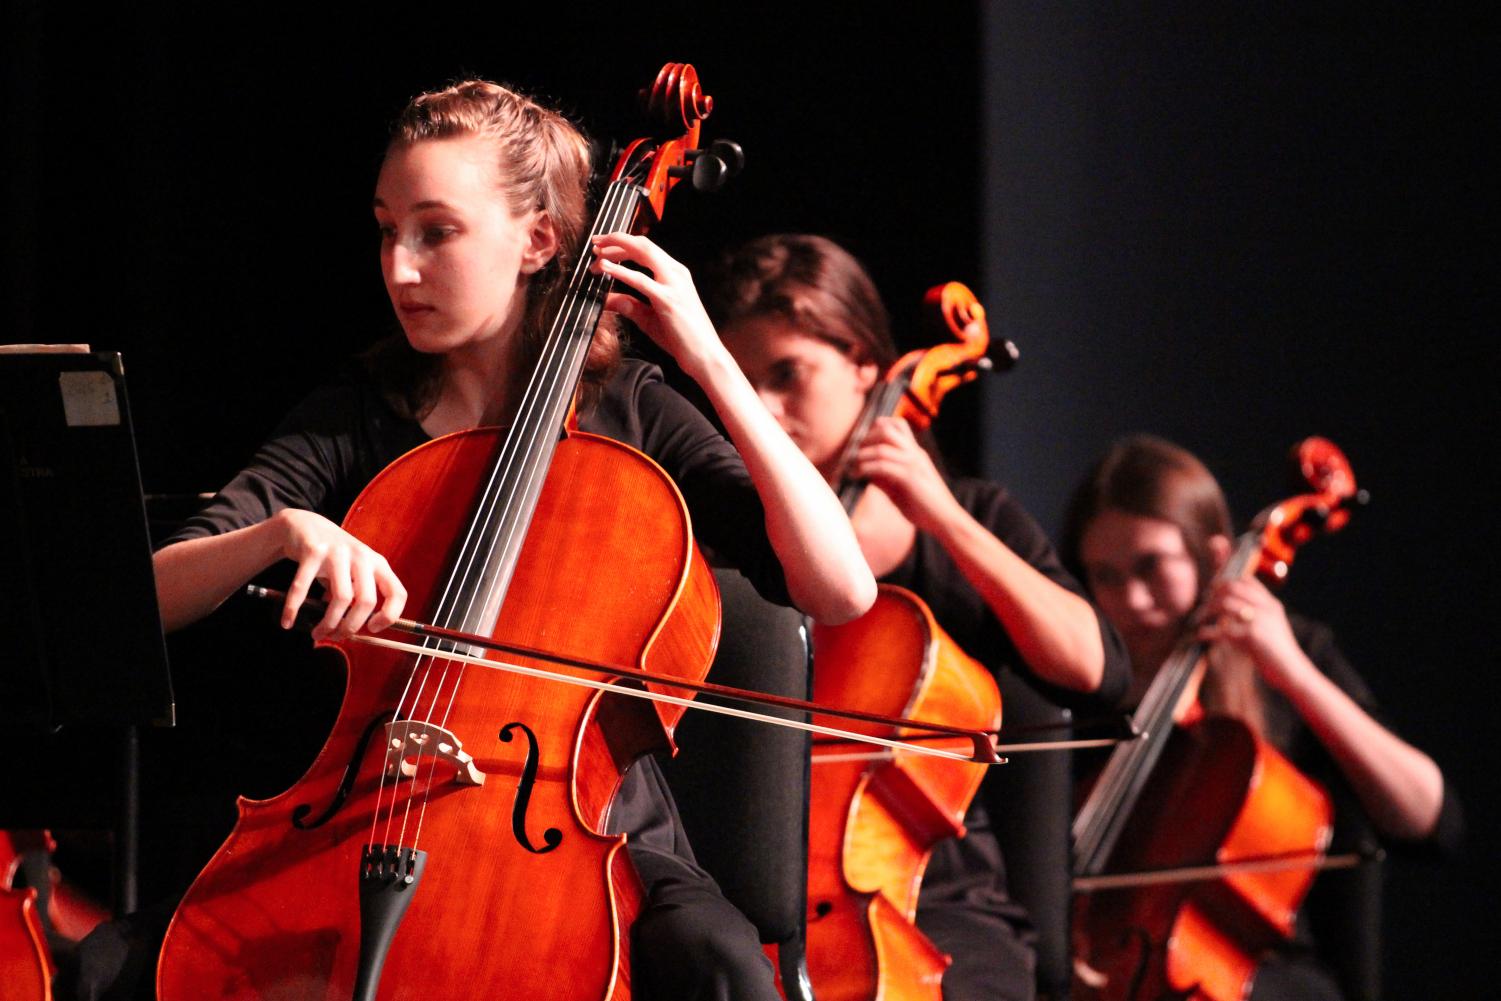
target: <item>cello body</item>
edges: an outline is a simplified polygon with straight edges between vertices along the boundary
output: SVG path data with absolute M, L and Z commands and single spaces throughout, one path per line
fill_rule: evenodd
M 809 818 L 808 957 L 809 977 L 820 1000 L 940 998 L 942 974 L 950 961 L 914 925 L 922 874 L 934 845 L 943 838 L 964 835 L 963 817 L 985 774 L 985 765 L 931 758 L 897 750 L 887 754 L 851 753 L 851 745 L 835 743 L 814 747 Z M 891 715 L 917 716 L 977 730 L 995 730 L 1001 723 L 1000 695 L 989 671 L 964 653 L 939 627 L 925 603 L 905 589 L 883 584 L 873 609 L 849 624 L 814 629 L 814 697 L 818 703 L 851 706 Z
M 4 985 L 4 998 L 9 1001 L 51 1001 L 52 966 L 41 920 L 37 907 L 38 893 L 35 888 L 16 888 L 13 882 L 21 861 L 22 850 L 9 830 L 0 830 L 0 985 Z
M 432 670 L 413 670 L 413 656 L 348 643 L 349 684 L 332 734 L 307 773 L 290 790 L 268 801 L 240 801 L 236 829 L 188 891 L 168 930 L 157 977 L 161 1001 L 209 998 L 346 1000 L 359 995 L 362 935 L 376 919 L 362 912 L 361 872 L 367 844 L 413 844 L 427 855 L 376 978 L 382 1001 L 491 994 L 520 997 L 629 998 L 628 929 L 640 905 L 640 887 L 619 837 L 603 835 L 609 805 L 625 768 L 647 748 L 664 745 L 682 709 L 428 659 Z M 717 588 L 694 544 L 677 490 L 660 468 L 624 445 L 576 432 L 558 445 L 494 633 L 497 639 L 589 660 L 635 666 L 702 679 L 717 638 Z M 409 590 L 409 607 L 430 611 L 502 439 L 499 430 L 482 429 L 446 436 L 406 454 L 372 481 L 350 511 L 345 527 L 387 558 Z M 441 697 L 416 699 L 419 717 L 431 703 L 472 763 L 418 756 L 414 775 L 398 781 L 411 750 L 388 749 L 392 713 L 412 685 L 425 685 Z M 464 673 L 455 698 L 452 674 Z
M 821 1001 L 940 999 L 942 975 L 951 961 L 914 925 L 921 879 L 934 845 L 945 838 L 964 836 L 963 818 L 986 773 L 984 765 L 925 757 L 901 750 L 877 756 L 837 744 L 814 748 L 810 781 L 807 954 L 810 982 Z M 853 623 L 814 629 L 814 701 L 820 704 L 852 707 L 889 716 L 914 716 L 972 730 L 995 731 L 1001 724 L 1001 699 L 993 676 L 943 632 L 925 601 L 907 589 L 882 584 L 874 607 Z M 920 431 L 932 423 L 946 394 L 991 367 L 985 311 L 968 287 L 953 281 L 927 291 L 925 312 L 933 326 L 953 339 L 900 357 L 871 393 L 845 447 L 839 468 L 848 470 L 869 429 L 880 415 L 897 415 Z M 867 483 L 841 474 L 840 499 L 853 518 Z M 1015 361 L 1016 348 L 1004 341 L 1003 366 Z M 868 730 L 883 737 L 908 733 Z
M 1296 915 L 1317 873 L 1307 866 L 1260 871 L 1234 871 L 1214 879 L 1094 890 L 1076 911 L 1076 929 L 1089 944 L 1081 959 L 1108 979 L 1104 987 L 1091 989 L 1075 984 L 1079 996 L 1126 1001 L 1168 998 L 1238 1001 L 1248 996 L 1262 953 L 1293 936 Z M 1327 793 L 1237 718 L 1211 714 L 1175 730 L 1112 859 L 1116 869 L 1147 872 L 1204 864 L 1228 865 L 1242 861 L 1323 855 L 1332 835 L 1333 810 Z M 1184 823 L 1184 806 L 1192 810 L 1193 823 Z

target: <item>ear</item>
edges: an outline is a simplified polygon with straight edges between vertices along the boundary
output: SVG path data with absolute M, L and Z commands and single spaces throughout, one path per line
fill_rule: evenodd
M 540 209 L 535 212 L 527 234 L 527 243 L 523 250 L 521 261 L 521 273 L 531 276 L 543 268 L 557 255 L 559 242 L 557 231 L 549 213 Z
M 1207 545 L 1213 568 L 1216 573 L 1223 567 L 1228 560 L 1232 549 L 1232 542 L 1226 535 L 1216 534 L 1207 539 Z
M 880 374 L 880 369 L 873 360 L 857 364 L 857 386 L 862 393 L 867 393 L 872 389 Z

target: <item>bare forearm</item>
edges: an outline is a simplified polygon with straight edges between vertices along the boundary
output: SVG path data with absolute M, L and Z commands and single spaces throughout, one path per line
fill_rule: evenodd
M 209 614 L 237 589 L 281 557 L 282 541 L 277 521 L 273 519 L 257 525 L 220 535 L 185 541 L 163 548 L 153 558 L 158 599 L 164 625 L 169 632 L 188 625 Z
M 1353 788 L 1372 821 L 1384 835 L 1403 840 L 1421 840 L 1431 835 L 1437 823 L 1443 799 L 1443 774 L 1429 756 L 1387 730 L 1301 654 L 1303 662 L 1274 681 L 1329 752 Z
M 695 374 L 743 458 L 766 511 L 766 532 L 786 574 L 789 592 L 794 602 L 817 621 L 832 624 L 847 621 L 865 612 L 875 599 L 876 586 L 843 508 L 821 476 L 776 423 L 727 352 L 719 350 L 707 355 Z
M 1095 612 L 1088 602 L 1051 580 L 1018 555 L 955 502 L 924 528 L 937 538 L 1006 629 L 1027 665 L 1042 679 L 1068 689 L 1087 692 L 1098 689 L 1103 680 L 1105 656 Z

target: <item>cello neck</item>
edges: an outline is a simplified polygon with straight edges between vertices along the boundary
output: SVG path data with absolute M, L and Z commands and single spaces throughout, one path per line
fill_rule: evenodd
M 881 381 L 870 393 L 846 444 L 838 464 L 838 496 L 847 514 L 852 516 L 868 484 L 867 480 L 847 475 L 855 456 L 877 418 L 894 414 L 902 400 L 907 387 L 910 372 L 903 372 Z
M 496 623 L 545 479 L 544 475 L 563 432 L 612 280 L 591 271 L 593 260 L 590 238 L 600 234 L 630 229 L 641 205 L 641 190 L 630 176 L 610 182 L 585 242 L 580 249 L 558 311 L 542 343 L 535 367 L 520 402 L 516 417 L 492 465 L 432 620 L 437 625 L 457 631 L 488 634 Z
M 1133 729 L 1142 737 L 1116 747 L 1073 824 L 1076 876 L 1096 876 L 1103 872 L 1117 841 L 1173 731 L 1175 710 L 1196 674 L 1196 669 L 1206 653 L 1206 646 L 1196 638 L 1200 615 L 1193 615 L 1185 637 L 1157 672 L 1132 717 Z M 1261 555 L 1262 534 L 1254 529 L 1240 537 L 1235 549 L 1215 580 L 1240 579 L 1254 570 Z

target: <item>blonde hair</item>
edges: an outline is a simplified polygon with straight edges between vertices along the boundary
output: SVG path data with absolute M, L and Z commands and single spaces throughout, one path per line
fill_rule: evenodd
M 528 361 L 536 356 L 552 316 L 556 315 L 589 222 L 587 203 L 592 166 L 589 144 L 577 127 L 561 114 L 516 91 L 491 81 L 472 79 L 416 96 L 393 123 L 387 151 L 428 141 L 478 136 L 493 149 L 498 188 L 515 216 L 537 209 L 547 214 L 557 235 L 558 251 L 527 283 L 527 301 L 521 327 Z M 421 418 L 435 402 L 437 358 L 418 354 L 401 337 L 380 344 L 368 355 L 379 379 L 408 415 Z M 620 340 L 616 327 L 606 318 L 597 330 L 584 370 L 586 395 L 593 396 L 620 359 Z

